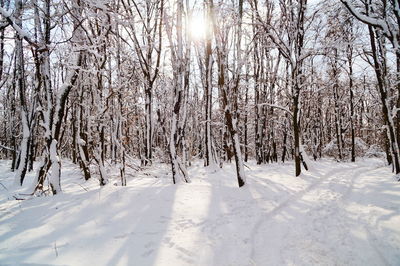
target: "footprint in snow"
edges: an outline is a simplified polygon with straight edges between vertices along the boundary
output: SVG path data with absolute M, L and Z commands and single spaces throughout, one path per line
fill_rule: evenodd
M 155 250 L 156 249 L 151 249 L 147 251 L 143 253 L 142 252 L 142 257 L 147 257 L 152 254 Z
M 165 237 L 167 238 L 163 239 L 163 243 L 167 245 L 168 245 L 169 248 L 171 248 L 175 246 L 175 244 L 173 241 L 172 242 L 170 237 Z
M 114 236 L 114 239 L 122 239 L 127 237 L 129 235 L 127 234 L 124 234 L 120 235 Z
M 186 255 L 190 257 L 193 257 L 194 255 L 194 253 L 189 250 L 182 247 L 178 247 L 180 246 L 176 247 L 177 250 Z
M 147 248 L 154 246 L 155 244 L 155 242 L 152 241 L 148 242 L 148 243 L 143 246 Z

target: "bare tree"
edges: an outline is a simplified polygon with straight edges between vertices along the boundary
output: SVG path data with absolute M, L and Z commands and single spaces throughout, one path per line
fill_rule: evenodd
M 147 0 L 142 3 L 134 0 L 123 0 L 122 4 L 128 15 L 129 26 L 124 28 L 129 32 L 128 36 L 133 42 L 144 78 L 145 106 L 145 156 L 142 162 L 145 165 L 151 164 L 152 156 L 153 116 L 152 107 L 153 109 L 153 93 L 154 85 L 159 73 L 161 58 L 163 34 L 162 20 L 164 9 L 164 0 L 151 1 Z M 138 29 L 134 20 L 137 15 L 142 28 L 141 32 Z
M 243 1 L 238 1 L 237 11 L 234 13 L 237 18 L 235 23 L 234 34 L 236 41 L 235 46 L 235 56 L 236 60 L 233 62 L 231 78 L 228 73 L 229 69 L 228 56 L 227 38 L 230 28 L 222 29 L 215 26 L 214 28 L 216 43 L 218 67 L 218 83 L 221 95 L 222 109 L 224 113 L 225 122 L 232 142 L 233 152 L 235 159 L 237 179 L 239 187 L 245 186 L 246 179 L 242 154 L 240 146 L 240 142 L 238 125 L 239 111 L 238 107 L 239 93 L 239 88 L 241 79 L 242 69 L 244 65 L 244 60 L 242 52 L 242 29 L 243 7 Z M 216 26 L 215 22 L 212 23 Z
M 276 25 L 272 25 L 268 20 L 266 21 L 262 19 L 260 13 L 256 10 L 258 20 L 262 25 L 267 35 L 276 46 L 282 55 L 287 61 L 290 67 L 290 85 L 292 101 L 292 121 L 294 140 L 295 174 L 297 177 L 301 172 L 301 163 L 302 157 L 300 149 L 300 136 L 301 132 L 300 123 L 300 93 L 304 84 L 303 62 L 307 55 L 303 50 L 304 46 L 305 30 L 305 15 L 307 4 L 307 0 L 280 0 L 280 8 L 281 16 Z
M 344 5 L 355 18 L 367 25 L 370 37 L 370 42 L 372 51 L 373 65 L 377 80 L 382 106 L 382 110 L 385 122 L 387 126 L 387 133 L 391 152 L 394 163 L 394 169 L 396 174 L 400 173 L 399 150 L 399 124 L 400 120 L 398 115 L 400 104 L 400 25 L 400 14 L 399 3 L 397 0 L 387 1 L 383 1 L 380 3 L 374 3 L 370 0 L 365 0 L 361 1 L 361 5 L 357 5 L 349 0 L 340 0 Z M 387 69 L 385 55 L 384 39 L 389 40 L 392 45 L 396 57 L 397 71 L 396 89 L 398 94 L 396 104 L 396 111 L 392 112 L 389 99 L 391 94 L 387 78 Z
M 190 182 L 185 163 L 178 154 L 180 145 L 179 145 L 182 140 L 184 141 L 184 130 L 182 121 L 186 121 L 186 115 L 187 101 L 186 103 L 187 91 L 185 88 L 185 76 L 187 73 L 185 66 L 187 66 L 190 55 L 187 45 L 184 48 L 183 37 L 183 19 L 184 5 L 182 0 L 177 0 L 176 3 L 177 8 L 176 13 L 176 23 L 175 27 L 176 37 L 176 46 L 172 36 L 172 25 L 168 24 L 167 27 L 167 33 L 171 48 L 171 63 L 173 71 L 173 104 L 169 145 L 169 150 L 172 169 L 173 183 L 179 182 L 180 177 L 186 182 Z

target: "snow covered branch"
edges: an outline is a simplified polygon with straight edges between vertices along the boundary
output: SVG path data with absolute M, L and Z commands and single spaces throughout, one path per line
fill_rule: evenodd
M 282 106 L 274 105 L 275 104 L 264 103 L 260 103 L 262 104 L 257 104 L 257 106 L 267 106 L 278 109 L 282 110 L 286 112 L 290 115 L 293 116 L 293 113 L 288 109 Z
M 12 12 L 8 11 L 1 7 L 0 8 L 0 14 L 7 20 L 8 24 L 12 26 L 18 34 L 19 35 L 26 41 L 31 45 L 35 47 L 36 48 L 40 47 L 39 46 L 36 42 L 32 41 L 32 39 L 29 34 L 29 33 L 24 30 L 19 26 L 17 24 L 15 21 L 14 17 L 12 16 Z

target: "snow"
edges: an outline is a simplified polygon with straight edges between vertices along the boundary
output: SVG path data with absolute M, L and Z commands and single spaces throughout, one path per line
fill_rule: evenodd
M 59 165 L 60 160 L 57 153 L 57 141 L 53 139 L 50 146 L 50 158 L 51 162 L 50 173 L 50 183 L 53 187 L 51 188 L 57 193 L 61 192 L 60 175 L 59 177 L 60 169 L 60 163 Z
M 288 108 L 281 106 L 273 104 L 265 103 L 261 103 L 263 104 L 258 104 L 258 106 L 262 106 L 266 105 L 271 107 L 274 108 L 280 109 L 286 112 L 292 116 L 293 118 L 293 114 Z
M 345 4 L 345 5 L 354 16 L 361 21 L 367 24 L 372 25 L 378 27 L 383 30 L 386 35 L 389 36 L 390 36 L 390 30 L 391 30 L 388 26 L 385 20 L 381 19 L 374 18 L 363 14 L 359 12 L 355 6 L 351 4 L 349 0 L 341 0 L 341 2 Z
M 17 185 L 21 183 L 21 176 L 25 167 L 25 171 L 27 167 L 26 161 L 27 162 L 28 151 L 27 148 L 30 136 L 30 129 L 28 125 L 28 122 L 27 115 L 24 109 L 22 108 L 21 112 L 22 130 L 22 135 L 23 135 L 20 146 L 19 154 L 20 158 L 20 162 L 17 171 L 15 172 L 14 181 L 14 185 Z
M 115 186 L 119 179 L 118 170 L 108 169 L 110 181 L 106 186 L 100 188 L 96 179 L 85 182 L 78 168 L 68 161 L 63 161 L 62 183 L 64 192 L 55 196 L 31 197 L 23 196 L 26 186 L 12 191 L 13 175 L 9 170 L 10 161 L 0 161 L 0 265 L 38 264 L 55 265 L 315 265 L 400 265 L 400 185 L 380 158 L 361 159 L 355 163 L 339 163 L 328 160 L 312 162 L 312 171 L 302 173 L 301 177 L 294 177 L 293 163 L 275 164 L 259 166 L 250 161 L 246 170 L 247 185 L 238 189 L 234 164 L 225 164 L 224 169 L 215 172 L 203 167 L 203 161 L 197 161 L 188 169 L 192 184 L 181 183 L 174 186 L 171 181 L 170 165 L 156 163 L 140 172 L 127 172 L 127 187 Z M 16 193 L 27 200 L 17 201 L 12 198 Z M 26 179 L 34 178 L 31 172 Z
M 1 7 L 0 8 L 0 13 L 3 17 L 8 19 L 11 21 L 12 25 L 13 28 L 17 31 L 20 36 L 20 37 L 28 39 L 31 43 L 30 38 L 30 34 L 15 23 L 15 19 L 12 16 L 12 12 L 11 10 L 7 11 L 7 10 Z
M 0 14 L 4 17 L 6 18 L 11 17 L 12 13 L 12 11 L 10 10 L 7 11 L 7 10 L 1 7 L 0 8 Z

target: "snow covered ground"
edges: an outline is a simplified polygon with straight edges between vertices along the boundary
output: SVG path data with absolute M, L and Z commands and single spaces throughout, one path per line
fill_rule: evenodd
M 84 182 L 79 171 L 73 164 L 65 162 L 63 166 L 63 194 L 17 201 L 12 198 L 16 191 L 22 193 L 25 188 L 14 190 L 8 161 L 0 161 L 0 261 L 1 265 L 213 265 L 400 265 L 400 183 L 396 181 L 389 168 L 379 159 L 366 159 L 356 163 L 338 163 L 326 160 L 313 164 L 312 170 L 297 178 L 293 176 L 293 163 L 258 166 L 249 162 L 247 171 L 248 185 L 241 189 L 237 188 L 233 165 L 225 165 L 224 169 L 216 172 L 203 168 L 201 161 L 189 169 L 193 183 L 172 185 L 169 166 L 158 164 L 128 179 L 128 187 L 115 186 L 113 181 L 101 189 L 95 180 Z M 30 187 L 30 180 L 26 181 L 26 188 Z

